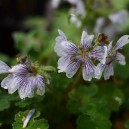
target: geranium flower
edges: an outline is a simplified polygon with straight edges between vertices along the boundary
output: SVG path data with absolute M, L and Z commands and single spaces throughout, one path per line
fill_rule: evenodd
M 119 39 L 114 47 L 112 47 L 112 42 L 110 42 L 110 44 L 108 46 L 108 54 L 106 59 L 106 63 L 105 64 L 99 63 L 97 67 L 100 69 L 100 73 L 101 73 L 99 77 L 99 79 L 102 75 L 103 74 L 105 80 L 109 79 L 110 77 L 110 76 L 114 75 L 113 62 L 115 61 L 120 64 L 123 65 L 127 64 L 126 63 L 125 60 L 125 56 L 123 55 L 119 52 L 117 51 L 120 49 L 125 45 L 128 43 L 129 43 L 129 35 L 125 35 L 123 36 Z
M 1 83 L 1 87 L 5 89 L 8 89 L 8 93 L 11 94 L 18 90 L 19 95 L 21 99 L 28 97 L 30 98 L 33 97 L 34 93 L 35 88 L 36 89 L 36 93 L 40 95 L 43 95 L 45 91 L 45 86 L 46 82 L 45 78 L 37 73 L 37 69 L 35 67 L 28 59 L 29 58 L 25 58 L 23 62 L 12 67 L 11 68 L 6 64 L 2 61 L 0 61 L 0 74 L 2 74 L 7 73 L 8 75 L 7 77 L 3 79 Z
M 74 77 L 72 76 L 76 73 L 80 66 L 82 66 L 82 71 L 83 79 L 89 81 L 91 81 L 92 78 L 97 78 L 99 74 L 99 69 L 97 69 L 92 60 L 93 59 L 98 60 L 102 63 L 104 64 L 105 63 L 106 55 L 106 48 L 108 47 L 102 46 L 104 47 L 98 46 L 92 46 L 92 41 L 94 37 L 94 35 L 88 35 L 86 31 L 84 31 L 83 30 L 81 39 L 80 44 L 80 46 L 78 47 L 73 43 L 67 40 L 67 39 L 64 33 L 60 30 L 59 31 L 59 35 L 56 39 L 55 51 L 60 58 L 59 57 L 58 64 L 58 72 L 66 72 L 66 76 L 69 78 Z

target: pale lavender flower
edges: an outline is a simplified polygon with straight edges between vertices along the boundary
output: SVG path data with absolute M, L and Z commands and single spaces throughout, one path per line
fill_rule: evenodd
M 109 79 L 111 75 L 112 76 L 114 75 L 113 62 L 115 61 L 120 64 L 123 65 L 127 64 L 126 63 L 125 60 L 125 56 L 123 55 L 119 52 L 117 51 L 120 49 L 125 45 L 128 43 L 129 43 L 129 35 L 125 35 L 123 36 L 119 39 L 114 47 L 112 47 L 112 42 L 110 42 L 110 44 L 108 46 L 108 54 L 106 59 L 106 63 L 105 64 L 99 63 L 97 67 L 100 69 L 100 74 L 99 78 L 101 78 L 102 74 L 103 74 L 105 80 Z
M 73 77 L 74 75 L 82 64 L 82 71 L 83 79 L 89 81 L 91 81 L 92 78 L 97 78 L 99 74 L 99 71 L 93 63 L 91 58 L 93 58 L 100 61 L 100 62 L 104 64 L 105 62 L 106 54 L 106 50 L 105 52 L 106 47 L 96 46 L 98 47 L 93 48 L 92 45 L 92 41 L 94 37 L 94 35 L 88 35 L 86 31 L 83 31 L 82 34 L 80 44 L 80 46 L 78 47 L 73 43 L 67 40 L 67 38 L 64 33 L 60 30 L 59 31 L 59 35 L 56 39 L 55 51 L 60 58 L 59 57 L 58 64 L 58 72 L 66 72 L 66 76 L 69 78 Z
M 70 18 L 70 22 L 74 24 L 76 24 L 74 25 L 78 28 L 81 27 L 82 23 L 81 20 L 79 20 L 77 16 L 74 14 L 69 15 L 72 16 Z
M 83 1 L 81 0 L 65 0 L 76 7 L 73 7 L 72 9 L 73 11 L 71 12 L 73 12 L 77 15 L 82 15 L 80 16 L 85 17 L 86 13 L 85 7 Z
M 0 61 L 0 74 L 7 73 L 8 73 L 8 76 L 2 80 L 1 85 L 4 89 L 8 89 L 9 94 L 11 94 L 15 92 L 17 90 L 18 90 L 20 98 L 22 99 L 28 97 L 30 98 L 33 97 L 34 91 L 36 88 L 36 93 L 40 95 L 43 95 L 45 91 L 45 78 L 42 76 L 38 74 L 37 73 L 36 69 L 34 68 L 28 60 L 27 60 L 22 64 L 18 64 L 14 66 L 11 68 L 6 64 L 4 62 Z
M 85 15 L 86 17 L 86 12 L 84 4 L 82 0 L 64 0 L 66 1 L 73 5 L 72 9 L 71 7 L 69 12 L 70 14 L 70 22 L 75 25 L 75 26 L 79 28 L 80 26 L 81 28 L 82 23 L 81 19 L 84 19 Z M 79 16 L 81 17 L 78 17 Z

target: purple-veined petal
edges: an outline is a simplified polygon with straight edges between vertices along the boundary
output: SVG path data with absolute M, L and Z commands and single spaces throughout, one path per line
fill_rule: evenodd
M 104 73 L 104 79 L 107 80 L 111 77 L 109 76 L 113 76 L 114 74 L 113 63 L 112 62 L 110 63 L 105 66 Z
M 45 83 L 43 77 L 39 75 L 37 75 L 37 77 L 35 79 L 35 85 L 37 86 L 35 86 L 37 90 L 36 93 L 39 95 L 44 95 L 45 91 Z
M 14 66 L 8 71 L 11 73 L 25 73 L 26 75 L 27 71 L 28 73 L 27 66 L 22 64 L 19 64 Z
M 116 54 L 116 60 L 117 60 L 119 64 L 124 65 L 126 64 L 125 57 L 125 56 L 118 52 Z
M 70 62 L 71 60 L 70 61 L 70 56 L 63 56 L 59 58 L 58 63 L 58 72 L 61 73 L 59 72 L 64 72 L 65 71 L 67 66 Z
M 96 67 L 95 70 L 95 72 L 93 78 L 100 79 L 100 69 Z
M 54 50 L 57 54 L 59 56 L 63 56 L 64 54 L 63 50 L 62 49 L 61 42 L 59 43 L 56 42 L 56 44 L 54 48 Z
M 65 40 L 64 36 L 59 36 L 59 38 L 58 36 L 56 40 L 56 44 L 54 48 L 54 49 L 58 56 L 59 56 L 70 55 L 68 54 L 72 55 L 76 53 L 77 53 L 78 49 L 75 44 L 66 40 Z M 59 32 L 62 33 L 64 32 Z
M 66 72 L 66 76 L 69 78 L 73 77 L 75 73 L 76 73 L 80 66 L 80 62 L 81 63 L 79 59 L 78 61 L 74 62 L 71 61 L 67 66 L 65 72 Z
M 105 68 L 106 64 L 102 64 L 100 62 L 97 66 L 98 70 L 99 68 L 100 73 L 97 77 L 99 78 L 96 79 L 100 79 L 102 75 Z
M 91 81 L 94 76 L 95 78 L 96 70 L 96 66 L 89 60 L 85 60 L 85 61 L 82 68 L 83 79 L 87 81 Z
M 82 33 L 81 40 L 81 44 L 82 48 L 87 49 L 90 47 L 91 47 L 92 41 L 94 37 L 94 35 L 88 35 L 86 31 L 83 31 Z
M 61 44 L 62 50 L 65 54 L 66 55 L 73 55 L 77 53 L 78 49 L 74 43 L 67 41 L 62 41 Z
M 63 40 L 67 40 L 67 38 L 64 33 L 64 32 L 59 29 L 58 30 L 59 34 L 62 38 Z
M 112 49 L 112 41 L 111 41 L 108 46 L 107 49 L 107 50 L 109 53 Z
M 35 77 L 29 77 L 27 78 L 23 78 L 25 79 L 21 81 L 23 82 L 21 83 L 19 88 L 18 89 L 19 95 L 21 99 L 23 99 L 27 97 L 31 98 L 32 97 L 33 97 L 35 86 L 35 85 L 34 81 Z
M 98 46 L 92 50 L 89 54 L 89 57 L 92 58 L 93 58 L 99 61 L 103 64 L 105 64 L 106 59 L 107 55 L 107 47 L 105 46 Z
M 113 49 L 117 50 L 121 48 L 128 43 L 129 43 L 129 35 L 125 35 L 121 37 L 117 42 Z
M 63 55 L 63 51 L 61 45 L 62 40 L 63 41 L 67 41 L 67 38 L 64 33 L 60 30 L 58 30 L 59 34 L 59 35 L 56 39 L 56 44 L 54 48 L 54 49 L 58 56 L 62 56 Z
M 8 73 L 8 70 L 11 68 L 9 66 L 2 61 L 0 59 L 0 74 L 4 73 Z
M 5 89 L 9 89 L 8 88 L 10 85 L 13 79 L 13 75 L 11 74 L 10 74 L 5 78 L 3 79 L 1 83 L 1 87 Z
M 18 88 L 22 86 L 23 83 L 25 78 L 23 74 L 23 77 L 22 75 L 18 76 L 13 74 L 13 76 L 9 86 L 7 87 L 8 89 L 9 94 L 13 94 Z
M 59 34 L 59 36 L 57 36 L 56 41 L 56 43 L 61 43 L 62 41 L 66 41 L 67 39 L 67 38 L 64 33 L 60 30 L 58 30 Z

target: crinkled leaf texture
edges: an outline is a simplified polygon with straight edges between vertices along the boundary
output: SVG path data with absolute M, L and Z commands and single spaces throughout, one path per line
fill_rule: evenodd
M 40 116 L 40 112 L 38 112 L 34 113 L 34 115 L 32 118 L 31 117 L 29 122 L 25 129 L 48 129 L 49 127 L 47 120 L 43 119 L 41 119 L 37 120 L 37 118 L 35 121 L 35 117 L 36 118 Z M 30 111 L 26 111 L 24 112 L 20 112 L 15 115 L 15 122 L 13 124 L 13 129 L 23 129 L 23 124 L 24 120 L 28 114 L 29 112 Z
M 81 113 L 79 112 L 83 110 L 82 109 L 88 105 L 92 100 L 92 97 L 97 94 L 98 90 L 98 87 L 96 85 L 92 84 L 92 85 L 88 87 L 84 86 L 81 86 L 76 89 L 71 91 L 69 94 L 69 99 L 67 105 L 68 110 L 72 113 L 76 114 Z
M 4 91 L 0 91 L 0 111 L 4 111 L 5 109 L 9 109 L 11 104 L 11 101 L 16 101 L 18 99 L 17 96 L 13 95 L 9 95 L 5 92 Z
M 93 120 L 88 116 L 84 114 L 85 115 L 80 115 L 78 119 L 77 120 L 77 129 L 110 129 L 111 127 L 111 123 L 108 119 L 106 120 L 97 120 L 95 121 Z

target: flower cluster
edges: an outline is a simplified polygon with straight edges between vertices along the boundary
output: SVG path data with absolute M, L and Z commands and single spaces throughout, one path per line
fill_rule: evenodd
M 64 33 L 60 30 L 59 31 L 59 35 L 56 39 L 55 51 L 60 58 L 59 57 L 58 64 L 58 72 L 65 72 L 67 77 L 70 78 L 76 73 L 80 66 L 82 66 L 82 71 L 83 79 L 87 81 L 91 81 L 93 77 L 94 78 L 100 79 L 101 76 L 104 71 L 104 77 L 105 79 L 109 79 L 109 77 L 115 73 L 113 73 L 113 69 L 112 62 L 115 60 L 119 61 L 117 62 L 123 65 L 125 64 L 125 57 L 117 51 L 119 50 L 117 49 L 123 48 L 121 47 L 128 43 L 129 43 L 129 35 L 122 36 L 118 41 L 115 46 L 116 47 L 112 47 L 112 42 L 108 45 L 107 46 L 107 42 L 109 42 L 107 36 L 103 35 L 104 34 L 99 35 L 97 39 L 96 38 L 95 43 L 93 46 L 92 44 L 94 36 L 95 35 L 88 35 L 86 31 L 83 31 L 82 34 L 80 44 L 81 45 L 77 47 L 75 44 L 67 40 L 67 39 Z M 101 62 L 96 65 L 98 66 L 95 65 L 96 61 L 97 61 Z
M 39 74 L 39 71 L 36 64 L 32 64 L 28 58 L 27 57 L 21 58 L 20 57 L 20 61 L 18 57 L 18 61 L 20 63 L 10 68 L 8 65 L 1 61 L 0 62 L 0 74 L 8 73 L 8 76 L 2 80 L 1 85 L 4 89 L 8 89 L 9 94 L 11 94 L 18 90 L 19 95 L 21 99 L 28 97 L 30 98 L 33 97 L 34 93 L 35 88 L 36 89 L 36 93 L 40 95 L 43 95 L 45 91 L 45 86 L 48 82 L 48 81 L 45 76 Z
M 114 75 L 113 62 L 115 61 L 120 64 L 123 65 L 127 64 L 126 63 L 125 60 L 125 56 L 123 55 L 119 52 L 117 51 L 120 49 L 125 45 L 128 43 L 129 43 L 129 35 L 125 35 L 123 36 L 119 39 L 114 47 L 112 47 L 112 42 L 110 42 L 110 44 L 108 46 L 108 53 L 107 55 L 105 64 L 99 63 L 97 67 L 100 69 L 100 75 L 99 79 L 102 75 L 102 74 L 104 75 L 104 79 L 106 80 L 110 78 L 110 76 Z

